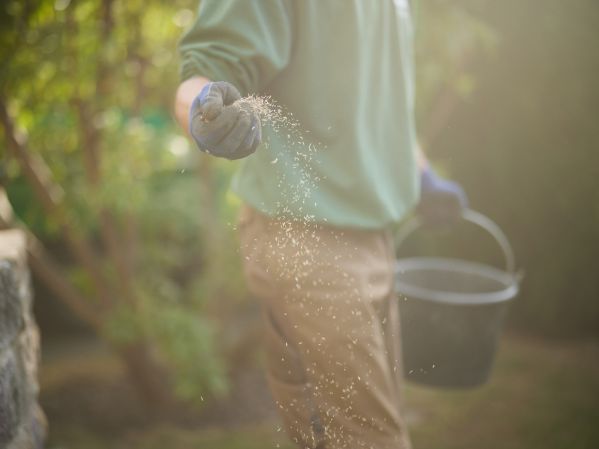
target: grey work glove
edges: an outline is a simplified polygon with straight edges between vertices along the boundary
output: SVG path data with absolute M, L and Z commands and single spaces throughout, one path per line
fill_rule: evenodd
M 238 102 L 241 96 L 238 90 L 229 82 L 209 82 L 194 100 L 190 110 L 189 131 L 200 150 L 219 157 L 223 157 L 231 160 L 243 158 L 253 153 L 261 142 L 261 124 L 259 116 L 248 103 Z

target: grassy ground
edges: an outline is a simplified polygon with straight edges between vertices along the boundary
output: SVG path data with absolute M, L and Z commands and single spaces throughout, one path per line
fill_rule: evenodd
M 599 343 L 579 342 L 557 343 L 512 336 L 503 341 L 492 379 L 486 386 L 472 391 L 462 392 L 439 391 L 414 387 L 408 389 L 407 403 L 420 416 L 412 424 L 411 429 L 415 446 L 420 449 L 438 448 L 451 449 L 483 448 L 488 449 L 590 449 L 599 448 Z
M 599 447 L 599 341 L 554 342 L 509 334 L 503 340 L 491 381 L 483 387 L 467 391 L 445 391 L 409 385 L 406 391 L 406 412 L 415 449 L 595 449 Z M 274 448 L 291 449 L 273 414 L 264 412 L 263 407 L 253 415 L 255 419 L 244 419 L 237 423 L 229 421 L 220 426 L 191 423 L 176 426 L 147 418 L 129 388 L 122 380 L 122 374 L 116 361 L 100 349 L 92 350 L 88 347 L 48 356 L 41 371 L 42 403 L 48 414 L 51 430 L 48 449 L 193 449 L 267 449 Z

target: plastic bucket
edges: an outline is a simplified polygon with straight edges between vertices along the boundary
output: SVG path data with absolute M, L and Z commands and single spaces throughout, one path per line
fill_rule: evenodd
M 484 264 L 457 259 L 422 257 L 398 259 L 396 267 L 396 289 L 399 295 L 404 376 L 409 380 L 432 386 L 461 388 L 478 386 L 486 382 L 491 372 L 503 320 L 509 303 L 519 292 L 518 279 L 514 272 L 515 263 L 512 249 L 502 230 L 487 217 L 471 210 L 465 210 L 464 219 L 483 228 L 493 236 L 503 251 L 506 263 L 505 271 Z M 398 250 L 411 233 L 420 227 L 420 222 L 415 219 L 410 221 L 399 230 L 396 239 Z

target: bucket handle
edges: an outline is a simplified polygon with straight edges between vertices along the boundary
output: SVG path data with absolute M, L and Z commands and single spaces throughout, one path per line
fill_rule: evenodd
M 505 261 L 506 271 L 511 274 L 515 274 L 515 258 L 513 250 L 505 234 L 496 223 L 486 216 L 480 213 L 470 209 L 465 209 L 462 214 L 462 218 L 467 221 L 477 225 L 487 231 L 496 241 L 500 247 L 503 253 Z M 397 232 L 395 236 L 396 248 L 399 249 L 409 235 L 422 226 L 422 221 L 416 216 L 406 222 Z

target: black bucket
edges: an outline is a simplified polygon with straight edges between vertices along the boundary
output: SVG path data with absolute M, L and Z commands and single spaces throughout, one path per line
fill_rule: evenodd
M 518 279 L 514 272 L 514 261 L 513 252 L 506 237 L 497 225 L 486 217 L 468 209 L 464 214 L 465 219 L 482 227 L 496 239 L 505 254 L 506 262 L 506 271 L 479 263 L 447 258 L 405 258 L 397 260 L 396 287 L 399 297 L 404 376 L 409 380 L 432 386 L 460 388 L 475 387 L 486 382 L 491 372 L 504 317 L 509 303 L 518 293 Z M 405 225 L 397 235 L 398 246 L 420 225 L 416 219 Z

